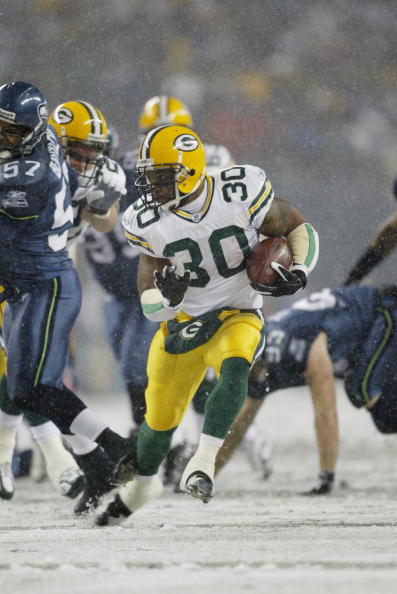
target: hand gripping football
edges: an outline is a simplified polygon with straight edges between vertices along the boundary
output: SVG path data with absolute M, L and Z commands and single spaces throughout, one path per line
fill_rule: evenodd
M 293 260 L 291 251 L 286 240 L 280 237 L 269 237 L 258 243 L 249 254 L 246 265 L 246 271 L 250 281 L 273 287 L 280 279 L 280 275 L 271 267 L 271 262 L 276 262 L 288 269 L 291 267 Z

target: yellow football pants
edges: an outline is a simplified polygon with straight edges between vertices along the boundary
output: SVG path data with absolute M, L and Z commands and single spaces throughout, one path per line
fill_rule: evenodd
M 253 359 L 263 342 L 262 331 L 263 323 L 254 313 L 237 313 L 223 312 L 226 318 L 220 327 L 207 342 L 192 350 L 182 354 L 168 354 L 164 348 L 164 340 L 166 333 L 164 322 L 153 338 L 149 352 L 147 365 L 148 385 L 145 394 L 147 410 L 145 419 L 149 427 L 156 431 L 164 431 L 177 427 L 180 423 L 192 399 L 203 379 L 208 367 L 212 367 L 219 375 L 223 360 L 234 357 L 243 358 L 252 363 Z

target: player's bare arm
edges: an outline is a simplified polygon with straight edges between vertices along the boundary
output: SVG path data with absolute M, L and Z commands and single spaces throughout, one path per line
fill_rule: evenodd
M 188 271 L 182 276 L 177 275 L 174 268 L 167 259 L 151 257 L 145 254 L 141 254 L 139 264 L 137 282 L 138 290 L 144 315 L 151 321 L 158 322 L 175 318 L 182 303 L 184 295 L 188 287 L 190 275 Z
M 97 231 L 107 233 L 113 230 L 114 226 L 116 225 L 119 209 L 118 203 L 110 208 L 104 215 L 100 215 L 90 212 L 90 206 L 86 205 L 82 210 L 81 219 L 87 222 L 93 226 Z
M 339 442 L 335 384 L 333 366 L 328 350 L 328 339 L 325 333 L 321 332 L 314 341 L 309 352 L 306 369 L 306 375 L 310 388 L 314 412 L 314 419 L 320 466 L 320 484 L 308 494 L 325 494 L 331 491 L 338 453 L 338 446 Z
M 395 213 L 389 218 L 388 218 L 384 224 L 379 230 L 373 242 L 373 246 L 372 247 L 381 252 L 383 256 L 387 255 L 396 247 L 397 243 L 397 213 Z
M 397 212 L 389 218 L 386 221 L 378 231 L 373 241 L 368 247 L 355 264 L 351 270 L 344 284 L 348 285 L 359 282 L 366 276 L 388 255 L 393 251 L 397 244 Z
M 283 199 L 275 197 L 267 215 L 263 222 L 261 227 L 259 230 L 263 235 L 270 236 L 286 236 L 297 227 L 307 221 L 301 212 L 287 201 Z
M 246 433 L 249 426 L 251 425 L 264 401 L 247 396 L 240 411 L 229 430 L 224 442 L 217 455 L 215 469 L 215 474 L 218 474 L 225 464 L 229 461 L 236 449 L 241 443 Z
M 276 297 L 293 294 L 306 286 L 307 277 L 316 264 L 318 257 L 318 236 L 315 230 L 298 209 L 282 198 L 274 198 L 268 213 L 259 229 L 260 233 L 266 236 L 285 236 L 293 257 L 292 267 L 288 270 L 276 262 L 272 262 L 271 266 L 280 275 L 280 279 L 273 287 L 256 283 L 253 287 L 262 294 Z
M 146 290 L 153 289 L 155 288 L 154 280 L 154 272 L 157 270 L 162 270 L 164 266 L 169 265 L 169 261 L 167 259 L 163 259 L 151 257 L 145 254 L 141 254 L 140 256 L 138 272 L 137 281 L 138 292 L 141 298 L 143 292 Z

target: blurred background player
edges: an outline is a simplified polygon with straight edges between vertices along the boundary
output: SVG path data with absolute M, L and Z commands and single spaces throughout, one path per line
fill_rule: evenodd
M 89 103 L 80 101 L 60 104 L 51 115 L 50 121 L 60 137 L 68 165 L 72 167 L 71 174 L 75 171 L 78 175 L 79 188 L 73 188 L 73 218 L 72 225 L 68 231 L 68 247 L 75 238 L 91 224 L 98 230 L 105 231 L 112 229 L 117 219 L 118 200 L 125 191 L 125 177 L 120 167 L 105 155 L 107 144 L 107 131 L 106 122 L 101 112 Z M 62 493 L 75 497 L 78 493 L 76 488 L 65 493 L 65 481 L 60 481 L 59 476 L 64 466 L 63 459 L 71 459 L 76 467 L 74 460 L 62 445 L 59 432 L 53 424 L 41 418 L 32 419 L 32 413 L 26 413 L 29 423 L 34 425 L 32 432 L 44 455 L 50 480 L 56 486 L 63 485 Z M 83 467 L 88 480 L 86 490 L 93 490 L 92 470 L 94 461 L 101 461 L 102 473 L 107 469 L 106 479 L 110 477 L 109 466 L 113 467 L 103 451 L 94 442 L 75 436 L 69 436 L 69 441 L 75 453 L 79 455 L 79 464 Z M 21 410 L 8 397 L 4 381 L 0 401 L 2 412 L 0 417 L 4 430 L 0 433 L 3 437 L 3 458 L 12 456 L 16 430 L 22 417 Z
M 338 426 L 335 383 L 334 377 L 343 378 L 347 395 L 354 406 L 368 410 L 378 430 L 383 433 L 397 433 L 397 401 L 395 360 L 397 355 L 397 287 L 381 289 L 366 286 L 362 287 L 345 287 L 313 293 L 309 298 L 297 301 L 292 307 L 269 317 L 266 323 L 266 346 L 262 356 L 251 373 L 247 398 L 226 439 L 217 457 L 217 473 L 229 458 L 257 413 L 266 397 L 277 390 L 309 385 L 314 411 L 314 419 L 320 466 L 319 483 L 308 494 L 319 495 L 331 492 L 334 481 L 338 452 Z
M 121 222 L 122 215 L 128 206 L 140 197 L 135 185 L 138 149 L 119 154 L 117 133 L 112 127 L 108 136 L 109 141 L 108 150 L 111 155 L 117 154 L 119 162 L 125 171 L 127 182 L 127 194 L 120 200 L 120 214 L 119 219 L 113 231 L 105 234 L 98 233 L 91 227 L 85 235 L 83 245 L 85 257 L 93 271 L 96 279 L 107 294 L 105 306 L 108 336 L 113 353 L 119 364 L 131 405 L 134 428 L 140 427 L 146 410 L 144 394 L 147 383 L 146 366 L 149 347 L 154 334 L 158 328 L 158 324 L 149 321 L 143 314 L 137 290 L 137 273 L 139 258 L 139 250 L 127 245 Z M 165 124 L 178 124 L 193 127 L 192 115 L 186 105 L 176 97 L 162 95 L 150 98 L 144 105 L 138 119 L 140 143 L 150 130 Z M 183 427 L 174 435 L 173 444 L 164 466 L 164 478 L 166 483 L 179 483 L 180 475 L 191 453 L 191 445 L 186 431 Z M 204 144 L 208 174 L 233 164 L 232 158 L 227 148 L 221 145 Z M 196 431 L 199 436 L 201 427 Z

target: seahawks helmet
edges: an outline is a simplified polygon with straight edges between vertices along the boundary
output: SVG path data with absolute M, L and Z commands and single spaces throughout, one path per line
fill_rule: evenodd
M 190 111 L 182 101 L 174 97 L 163 95 L 153 97 L 146 102 L 143 108 L 138 121 L 141 133 L 146 134 L 151 130 L 162 125 L 169 125 L 178 124 L 190 127 L 193 123 L 192 117 Z
M 88 102 L 82 101 L 71 101 L 58 105 L 50 116 L 49 122 L 54 128 L 59 138 L 65 154 L 68 160 L 77 170 L 80 184 L 86 186 L 91 183 L 104 163 L 109 144 L 107 123 L 101 111 Z
M 147 134 L 139 149 L 137 165 L 137 178 L 135 184 L 141 194 L 144 201 L 160 207 L 165 210 L 176 209 L 183 200 L 189 198 L 200 186 L 205 177 L 205 155 L 202 142 L 195 132 L 184 126 L 174 125 L 158 127 Z
M 46 99 L 40 90 L 36 86 L 20 81 L 5 84 L 0 87 L 0 162 L 30 154 L 38 143 L 47 129 L 48 119 L 48 108 Z
M 108 125 L 108 133 L 107 137 L 108 141 L 108 144 L 105 150 L 105 155 L 114 159 L 117 159 L 118 152 L 120 147 L 119 136 L 117 131 L 112 125 Z

